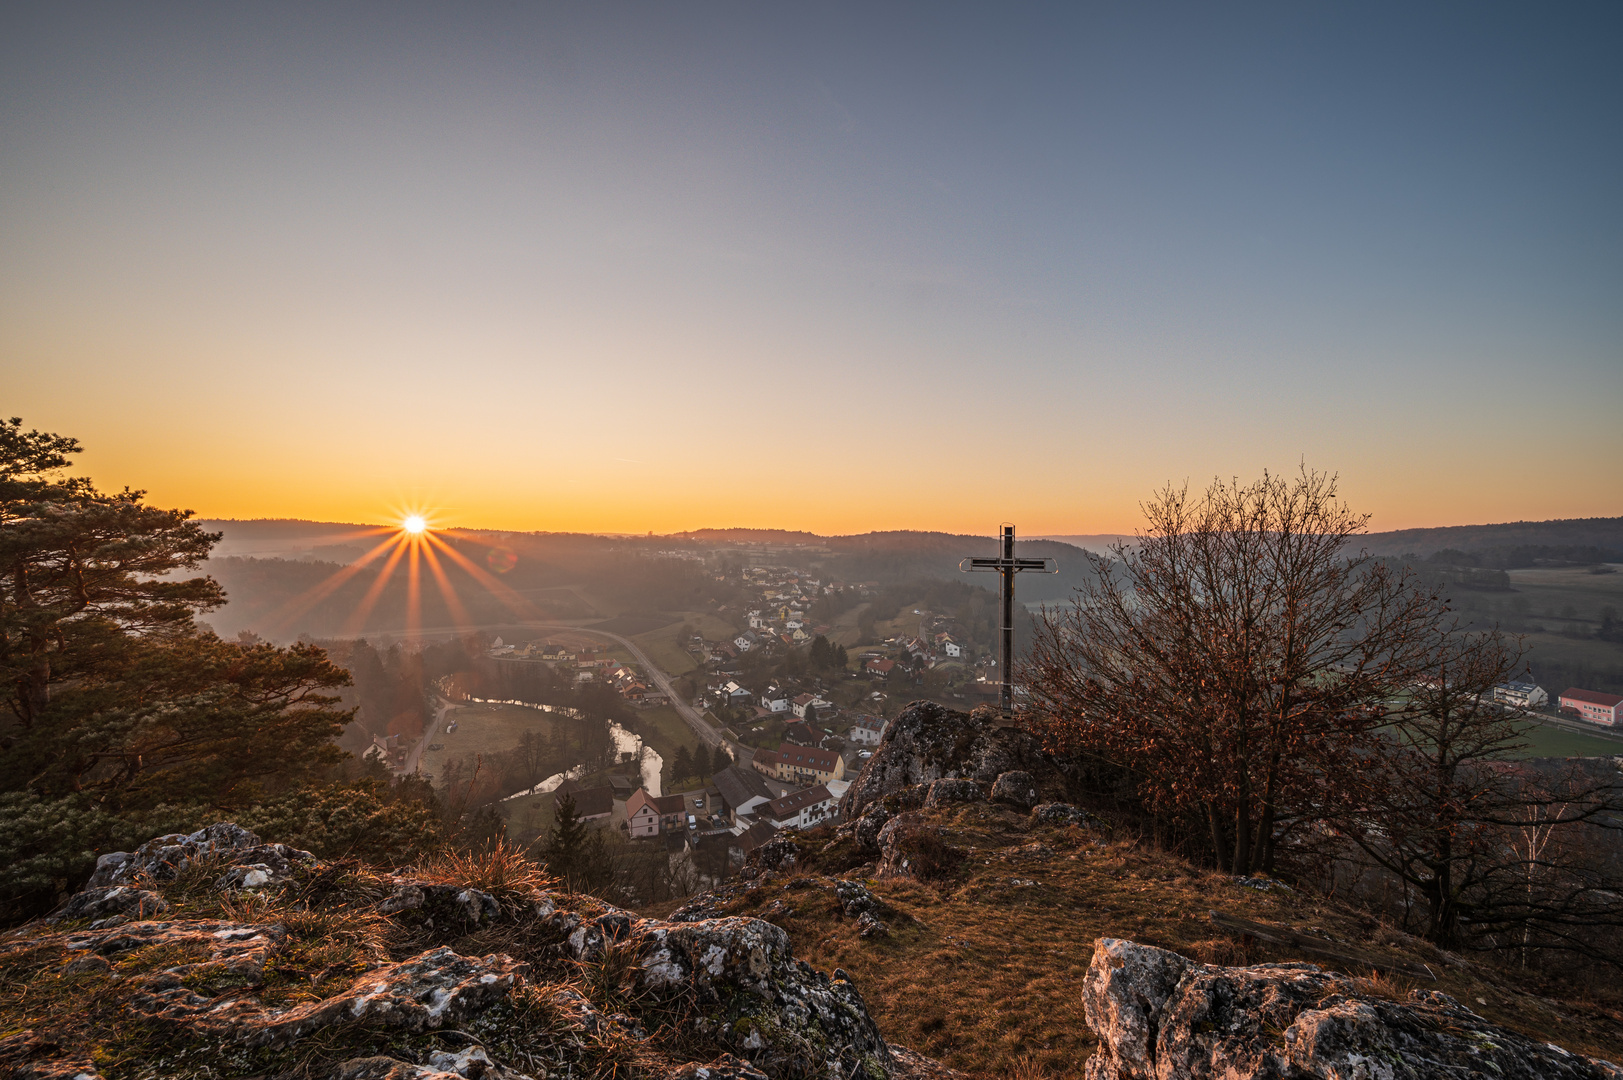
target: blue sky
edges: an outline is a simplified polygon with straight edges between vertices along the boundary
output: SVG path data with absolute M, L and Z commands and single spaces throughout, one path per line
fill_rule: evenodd
M 93 474 L 214 515 L 370 518 L 407 501 L 468 525 L 630 530 L 754 524 L 836 531 L 899 527 L 1075 532 L 1131 530 L 1138 502 L 1161 483 L 1311 466 L 1342 473 L 1346 494 L 1384 528 L 1623 512 L 1623 10 L 1614 5 L 332 5 L 61 5 L 7 9 L 0 38 L 0 348 L 11 413 L 84 439 Z

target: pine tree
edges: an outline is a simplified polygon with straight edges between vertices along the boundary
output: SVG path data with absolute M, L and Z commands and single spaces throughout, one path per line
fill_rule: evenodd
M 695 777 L 702 782 L 707 781 L 713 770 L 711 755 L 705 744 L 701 741 L 693 752 L 693 765 Z
M 677 749 L 670 764 L 672 781 L 677 781 L 694 775 L 694 762 L 690 752 L 686 747 L 682 746 Z
M 87 875 L 98 852 L 238 814 L 273 796 L 313 783 L 343 757 L 332 742 L 352 716 L 334 692 L 351 681 L 318 647 L 302 644 L 282 650 L 249 637 L 228 642 L 194 623 L 194 616 L 225 602 L 220 586 L 210 578 L 180 576 L 203 561 L 220 535 L 204 532 L 186 511 L 147 507 L 139 490 L 104 495 L 85 477 L 58 477 L 79 449 L 76 439 L 22 429 L 16 418 L 0 422 L 0 708 L 0 916 L 37 912 Z M 63 821 L 64 828 L 35 829 L 36 821 Z
M 572 888 L 580 881 L 583 870 L 583 857 L 589 826 L 581 819 L 573 795 L 566 794 L 557 800 L 555 823 L 548 835 L 540 853 L 541 859 L 552 872 Z

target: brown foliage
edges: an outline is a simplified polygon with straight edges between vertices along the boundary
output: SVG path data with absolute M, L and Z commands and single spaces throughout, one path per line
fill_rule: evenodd
M 1293 481 L 1267 475 L 1250 486 L 1215 481 L 1199 499 L 1169 486 L 1144 507 L 1150 525 L 1135 548 L 1119 544 L 1112 559 L 1094 557 L 1093 574 L 1068 610 L 1043 616 L 1027 671 L 1044 735 L 1054 749 L 1089 751 L 1131 771 L 1150 811 L 1177 816 L 1204 833 L 1213 861 L 1238 873 L 1272 870 L 1280 841 L 1345 798 L 1346 765 L 1371 751 L 1380 714 L 1373 707 L 1425 666 L 1423 631 L 1437 615 L 1436 597 L 1415 588 L 1411 576 L 1346 549 L 1368 521 L 1337 500 L 1335 478 L 1304 469 Z

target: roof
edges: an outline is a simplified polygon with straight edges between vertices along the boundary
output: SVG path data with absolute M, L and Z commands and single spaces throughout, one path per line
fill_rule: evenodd
M 808 704 L 814 701 L 818 700 L 815 695 L 808 693 L 802 693 L 793 699 L 795 704 L 800 705 Z
M 1564 700 L 1571 700 L 1610 708 L 1614 708 L 1623 703 L 1623 696 L 1608 693 L 1577 688 L 1569 688 L 1561 693 L 1560 698 Z
M 776 835 L 776 830 L 770 825 L 765 822 L 756 822 L 738 837 L 737 845 L 746 854 L 765 843 Z
M 590 818 L 609 815 L 613 812 L 614 794 L 613 788 L 608 786 L 589 788 L 577 788 L 567 792 L 561 790 L 555 794 L 555 803 L 565 797 L 572 797 L 579 817 Z
M 771 801 L 766 806 L 766 812 L 772 818 L 780 820 L 796 816 L 805 807 L 832 800 L 833 797 L 826 787 L 819 785 L 800 790 Z
M 757 759 L 764 754 L 774 754 L 766 759 L 768 763 L 774 761 L 797 768 L 812 769 L 820 771 L 832 771 L 840 757 L 836 752 L 815 747 L 808 747 L 784 744 L 775 753 L 768 751 L 757 751 Z
M 852 726 L 878 731 L 882 731 L 888 723 L 888 720 L 878 717 L 865 715 L 857 718 L 854 722 Z
M 725 803 L 735 809 L 754 799 L 770 800 L 772 796 L 760 774 L 752 770 L 747 770 L 733 765 L 712 776 L 712 781 L 719 790 Z
M 685 813 L 685 803 L 682 795 L 677 794 L 653 798 L 650 801 L 662 815 L 675 815 Z

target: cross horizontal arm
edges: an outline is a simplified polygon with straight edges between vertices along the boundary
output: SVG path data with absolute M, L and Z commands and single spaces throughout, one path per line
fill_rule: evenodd
M 1057 573 L 1057 565 L 1053 559 L 1036 559 L 1026 558 L 1006 559 L 995 557 L 970 557 L 961 561 L 960 570 L 965 572 L 984 571 L 1001 571 Z

